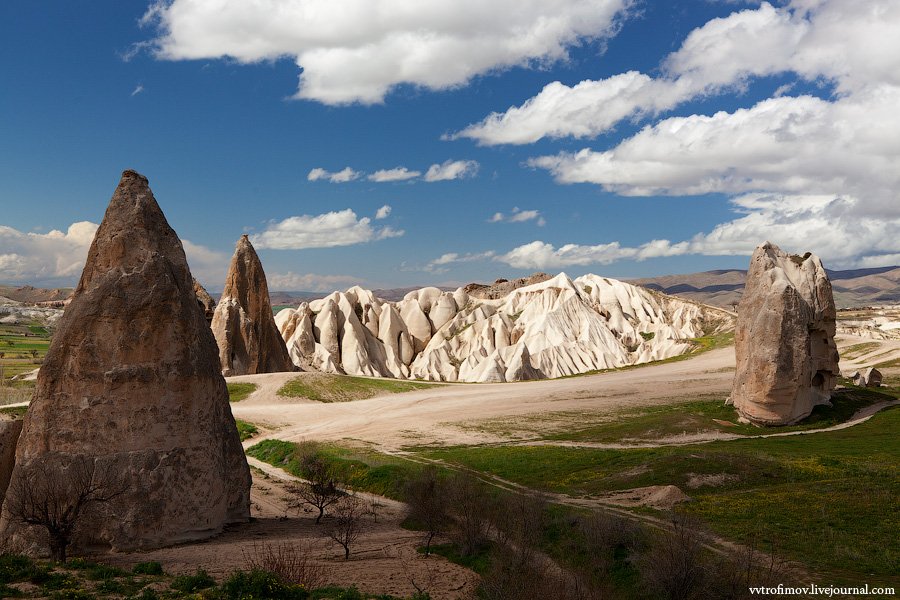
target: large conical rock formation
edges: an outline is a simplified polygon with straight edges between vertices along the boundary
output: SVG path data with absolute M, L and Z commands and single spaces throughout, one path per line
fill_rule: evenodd
M 34 395 L 19 438 L 7 501 L 20 480 L 41 467 L 61 472 L 63 462 L 80 458 L 116 474 L 124 493 L 88 514 L 76 532 L 75 545 L 80 548 L 123 550 L 155 547 L 214 536 L 227 524 L 249 520 L 250 473 L 229 406 L 226 385 L 220 371 L 215 341 L 198 305 L 182 245 L 156 203 L 146 178 L 133 171 L 125 171 L 92 243 L 82 277 L 61 320 L 39 374 Z M 30 543 L 45 544 L 46 533 L 10 520 L 8 505 L 3 507 L 2 533 Z
M 808 253 L 802 257 L 785 253 L 773 244 L 767 242 L 756 249 L 752 256 L 745 291 L 739 305 L 735 336 L 736 372 L 730 400 L 745 419 L 760 425 L 784 425 L 794 423 L 808 416 L 816 405 L 827 404 L 839 373 L 837 352 L 834 340 L 836 311 L 830 282 L 819 258 Z
M 270 301 L 265 274 L 260 261 L 246 234 L 237 243 L 226 279 L 224 290 L 215 311 L 211 326 L 218 345 L 222 372 L 225 376 L 290 371 L 295 370 L 285 343 L 275 323 Z

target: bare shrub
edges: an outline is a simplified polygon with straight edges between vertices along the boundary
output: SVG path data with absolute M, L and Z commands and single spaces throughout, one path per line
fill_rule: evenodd
M 351 548 L 359 538 L 366 526 L 364 519 L 368 509 L 364 501 L 355 495 L 344 495 L 335 505 L 332 518 L 328 523 L 327 536 L 344 548 L 344 559 L 349 559 Z
M 450 521 L 449 516 L 449 503 L 448 492 L 435 467 L 428 466 L 410 479 L 405 486 L 404 495 L 408 508 L 408 517 L 424 529 L 424 538 L 425 556 L 429 555 L 433 539 L 446 531 Z
M 248 570 L 260 570 L 272 573 L 282 582 L 302 585 L 307 589 L 314 589 L 322 587 L 327 583 L 330 571 L 325 565 L 316 563 L 309 558 L 311 553 L 309 545 L 303 542 L 299 543 L 282 542 L 254 544 L 251 548 L 241 550 Z
M 519 600 L 523 598 L 551 598 L 555 600 L 599 600 L 610 597 L 588 581 L 559 568 L 545 557 L 535 555 L 524 561 L 521 554 L 508 546 L 496 546 L 492 552 L 489 571 L 483 575 L 479 588 L 479 597 L 485 600 Z
M 484 485 L 472 476 L 468 474 L 461 473 L 453 475 L 448 482 L 447 488 L 450 510 L 453 520 L 453 526 L 450 533 L 462 553 L 468 556 L 472 556 L 485 546 L 489 539 L 489 534 L 491 530 L 489 516 L 490 512 L 488 508 L 492 500 L 485 489 Z
M 48 454 L 26 465 L 16 466 L 17 475 L 8 489 L 4 505 L 12 520 L 31 525 L 43 527 L 48 533 L 51 559 L 64 564 L 73 533 L 87 511 L 95 505 L 109 502 L 127 491 L 127 482 L 121 480 L 112 463 L 87 456 L 71 456 L 59 454 Z
M 655 597 L 671 600 L 690 600 L 696 598 L 707 598 L 706 587 L 709 564 L 704 552 L 702 535 L 699 531 L 697 523 L 681 515 L 672 515 L 670 525 L 651 544 L 648 550 L 638 559 L 637 564 L 643 583 Z
M 767 553 L 761 551 L 754 537 L 749 543 L 716 560 L 713 565 L 716 575 L 710 587 L 709 593 L 711 597 L 734 599 L 750 598 L 749 589 L 757 586 L 772 587 L 791 580 L 791 575 L 783 562 L 772 549 Z
M 507 494 L 493 501 L 490 505 L 490 510 L 495 540 L 517 556 L 519 561 L 524 564 L 530 561 L 539 547 L 546 522 L 547 501 L 539 496 L 527 494 Z

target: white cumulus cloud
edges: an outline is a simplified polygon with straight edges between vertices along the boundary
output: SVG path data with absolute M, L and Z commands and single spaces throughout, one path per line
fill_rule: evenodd
M 269 289 L 273 291 L 303 291 L 328 292 L 337 289 L 342 289 L 362 283 L 360 278 L 347 275 L 295 274 L 290 271 L 286 273 L 278 273 L 266 275 Z
M 388 205 L 384 205 L 376 211 L 375 218 L 377 220 L 381 220 L 386 218 L 390 215 L 392 211 L 392 207 Z
M 405 232 L 388 227 L 377 228 L 372 226 L 370 217 L 358 218 L 355 212 L 350 208 L 340 211 L 334 211 L 318 215 L 305 215 L 289 217 L 281 221 L 271 222 L 263 232 L 250 236 L 251 241 L 257 248 L 270 249 L 293 249 L 326 248 L 359 244 L 389 238 L 402 236 Z
M 357 179 L 361 177 L 364 173 L 355 170 L 348 166 L 339 171 L 333 172 L 328 171 L 322 168 L 314 168 L 308 173 L 307 180 L 312 181 L 327 180 L 333 183 L 346 183 Z
M 410 170 L 405 167 L 398 167 L 394 168 L 378 170 L 368 176 L 368 180 L 375 182 L 388 182 L 403 181 L 416 178 L 421 175 L 421 171 Z
M 547 222 L 538 210 L 523 210 L 518 207 L 514 207 L 508 215 L 501 212 L 494 213 L 488 221 L 494 223 L 499 223 L 503 222 L 510 223 L 519 223 L 533 221 L 539 226 L 544 226 Z
M 656 115 L 693 98 L 744 87 L 751 78 L 791 72 L 808 81 L 825 80 L 834 84 L 838 93 L 844 95 L 861 91 L 872 85 L 900 85 L 900 4 L 892 0 L 872 0 L 862 4 L 854 0 L 796 0 L 781 8 L 763 1 L 758 8 L 739 11 L 723 18 L 713 19 L 690 33 L 678 50 L 667 57 L 661 64 L 662 77 L 652 78 L 635 70 L 600 80 L 587 80 L 571 87 L 558 82 L 548 83 L 539 94 L 503 112 L 497 112 L 449 137 L 469 137 L 484 145 L 532 143 L 545 137 L 593 137 L 611 129 L 618 121 Z M 784 95 L 788 88 L 782 86 L 774 96 Z
M 151 43 L 158 58 L 173 60 L 229 58 L 245 64 L 290 57 L 301 70 L 296 97 L 332 104 L 382 102 L 391 89 L 402 83 L 435 90 L 464 85 L 474 76 L 516 66 L 542 65 L 567 58 L 567 48 L 587 40 L 607 39 L 616 33 L 619 19 L 625 15 L 632 0 L 428 0 L 256 0 L 252 2 L 224 2 L 208 0 L 157 0 L 145 14 L 142 22 L 155 25 L 159 36 Z
M 423 179 L 427 182 L 434 182 L 459 179 L 473 177 L 477 174 L 479 167 L 479 162 L 472 160 L 448 160 L 442 163 L 430 165 Z
M 504 254 L 496 256 L 496 260 L 521 269 L 557 269 L 572 266 L 604 265 L 623 260 L 643 260 L 659 257 L 689 255 L 749 255 L 762 241 L 772 241 L 788 251 L 798 252 L 813 251 L 825 261 L 827 266 L 836 268 L 882 266 L 900 264 L 900 220 L 858 215 L 856 209 L 861 201 L 851 197 L 749 194 L 732 199 L 732 204 L 739 217 L 714 227 L 711 231 L 697 234 L 690 239 L 673 242 L 669 240 L 652 240 L 638 246 L 624 246 L 616 241 L 594 245 L 566 244 L 560 247 L 541 241 L 535 241 L 515 248 Z
M 22 232 L 10 227 L 0 225 L 0 282 L 71 286 L 76 283 L 84 267 L 88 251 L 99 225 L 88 221 L 80 221 L 70 225 L 65 232 L 54 230 L 47 233 Z M 230 256 L 183 239 L 182 243 L 193 275 L 203 283 L 220 284 L 224 279 Z

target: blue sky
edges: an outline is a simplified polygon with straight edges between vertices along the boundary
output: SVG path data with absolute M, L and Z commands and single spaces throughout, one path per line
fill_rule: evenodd
M 243 232 L 252 235 L 274 290 L 332 290 L 358 283 L 372 287 L 461 283 L 517 276 L 540 270 L 631 277 L 745 266 L 753 247 L 767 238 L 793 251 L 814 251 L 833 268 L 900 264 L 900 110 L 900 7 L 895 1 L 799 0 L 786 4 L 701 0 L 680 3 L 619 0 L 429 0 L 301 0 L 122 2 L 34 2 L 15 0 L 0 4 L 0 203 L 0 282 L 64 285 L 77 281 L 90 240 L 123 169 L 133 168 L 148 176 L 157 199 L 184 242 L 193 272 L 211 289 L 220 289 L 234 243 Z

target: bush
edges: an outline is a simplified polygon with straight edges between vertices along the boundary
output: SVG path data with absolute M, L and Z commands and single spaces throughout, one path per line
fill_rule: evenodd
M 249 572 L 239 571 L 232 574 L 221 586 L 221 598 L 229 600 L 307 600 L 309 594 L 303 586 L 285 583 L 275 574 L 259 570 L 253 570 Z
M 311 553 L 309 547 L 303 544 L 295 544 L 285 542 L 276 544 L 254 544 L 251 549 L 243 551 L 245 562 L 250 572 L 268 572 L 279 578 L 283 583 L 300 585 L 308 589 L 314 589 L 324 585 L 328 577 L 328 570 L 324 565 L 316 564 L 309 558 Z
M 174 578 L 170 586 L 172 589 L 186 593 L 190 593 L 215 586 L 215 581 L 204 569 L 198 569 L 194 575 L 183 575 Z
M 138 563 L 133 567 L 132 571 L 134 574 L 155 575 L 162 575 L 164 572 L 160 563 L 155 561 L 150 561 L 148 562 L 144 562 Z
M 19 581 L 29 579 L 36 567 L 31 559 L 23 555 L 11 554 L 0 555 L 0 585 Z

